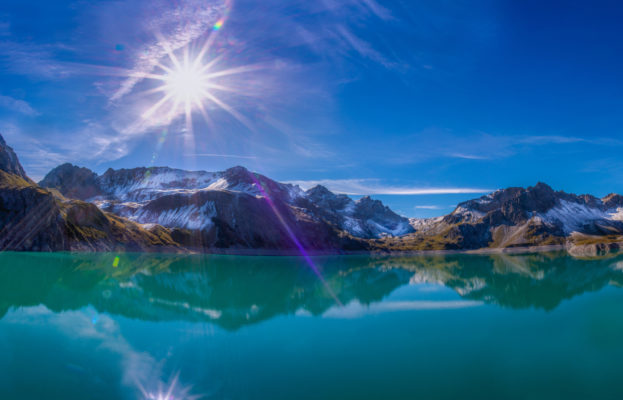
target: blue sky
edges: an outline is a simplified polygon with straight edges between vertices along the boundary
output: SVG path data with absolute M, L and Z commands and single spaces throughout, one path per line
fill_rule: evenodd
M 32 1 L 4 0 L 0 6 L 0 131 L 18 153 L 27 172 L 37 180 L 59 163 L 70 162 L 101 172 L 113 168 L 160 165 L 192 169 L 217 170 L 240 164 L 281 181 L 296 181 L 306 187 L 319 182 L 336 191 L 357 195 L 371 194 L 407 216 L 432 216 L 447 213 L 461 200 L 481 196 L 480 192 L 511 186 L 527 186 L 543 180 L 559 190 L 603 196 L 611 192 L 623 192 L 623 138 L 621 134 L 623 101 L 623 6 L 618 2 L 553 1 L 337 0 L 302 1 L 266 0 L 233 0 Z M 210 44 L 201 63 L 216 61 L 209 71 L 224 72 L 213 81 L 227 90 L 213 89 L 218 102 L 202 99 L 207 120 L 197 107 L 192 107 L 190 126 L 183 111 L 166 104 L 146 118 L 145 113 L 164 96 L 152 90 L 161 82 L 145 76 L 166 73 L 158 64 L 171 67 L 168 50 L 181 60 L 186 48 L 192 60 L 209 40 Z

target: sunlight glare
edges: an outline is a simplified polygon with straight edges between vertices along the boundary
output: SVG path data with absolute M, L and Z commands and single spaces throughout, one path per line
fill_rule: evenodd
M 228 113 L 241 123 L 251 129 L 250 123 L 239 113 L 219 96 L 216 92 L 227 92 L 240 94 L 237 90 L 221 82 L 222 78 L 253 71 L 257 68 L 253 66 L 245 66 L 226 69 L 214 69 L 221 59 L 222 55 L 206 60 L 211 42 L 210 38 L 199 53 L 191 56 L 189 47 L 183 48 L 183 57 L 178 57 L 169 48 L 168 53 L 170 61 L 169 66 L 158 62 L 157 66 L 163 71 L 159 74 L 151 73 L 143 76 L 145 78 L 162 82 L 159 86 L 148 91 L 148 93 L 161 92 L 165 94 L 142 114 L 143 119 L 150 119 L 161 120 L 170 122 L 181 113 L 186 116 L 186 130 L 192 137 L 192 114 L 196 111 L 200 112 L 208 124 L 212 125 L 211 119 L 208 115 L 206 103 L 210 103 Z M 169 108 L 168 112 L 161 113 L 162 107 Z
M 173 70 L 164 76 L 164 82 L 163 91 L 168 95 L 172 97 L 174 101 L 185 105 L 189 103 L 197 105 L 201 100 L 206 97 L 204 93 L 207 92 L 207 75 L 202 73 L 201 69 L 192 64 L 185 63 L 179 68 Z

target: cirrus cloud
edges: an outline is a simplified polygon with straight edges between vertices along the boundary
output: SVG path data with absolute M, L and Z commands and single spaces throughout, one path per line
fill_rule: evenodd
M 317 185 L 321 185 L 336 193 L 352 195 L 426 195 L 484 193 L 492 192 L 494 190 L 482 188 L 458 187 L 421 187 L 384 185 L 379 179 L 326 179 L 324 180 L 301 180 L 289 181 L 288 183 L 298 185 L 305 190 Z

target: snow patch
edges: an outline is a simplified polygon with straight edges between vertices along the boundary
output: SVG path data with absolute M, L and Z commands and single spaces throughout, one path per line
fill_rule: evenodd
M 617 207 L 619 208 L 609 210 L 606 212 L 608 216 L 609 219 L 616 221 L 623 221 L 623 207 Z
M 584 204 L 561 200 L 557 206 L 551 209 L 541 216 L 544 222 L 552 224 L 560 224 L 564 232 L 567 234 L 580 229 L 589 222 L 602 219 L 611 219 L 609 215 L 599 209 L 588 206 Z
M 459 214 L 463 216 L 466 220 L 471 221 L 475 221 L 483 218 L 486 214 L 478 211 L 459 206 L 453 213 L 454 214 Z
M 349 216 L 345 216 L 343 226 L 344 224 L 344 229 L 345 229 L 350 233 L 355 236 L 359 235 L 364 234 L 364 230 L 361 226 L 361 222 L 360 221 Z
M 400 223 L 393 229 L 389 227 L 381 225 L 377 222 L 372 220 L 368 220 L 367 223 L 373 227 L 375 236 L 380 236 L 381 234 L 385 234 L 393 236 L 400 236 L 405 234 L 410 231 L 410 225 L 407 223 Z
M 189 205 L 174 209 L 167 210 L 159 212 L 152 212 L 145 209 L 141 208 L 127 216 L 129 219 L 142 224 L 157 224 L 171 228 L 205 229 L 212 225 L 212 217 L 216 216 L 216 210 L 214 202 L 209 201 L 200 206 L 194 205 Z

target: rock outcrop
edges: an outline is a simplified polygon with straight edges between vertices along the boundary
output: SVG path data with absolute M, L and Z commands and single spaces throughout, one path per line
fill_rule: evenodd
M 347 249 L 367 249 L 366 239 L 402 234 L 414 231 L 407 219 L 396 214 L 379 202 L 366 197 L 356 201 L 345 195 L 336 195 L 320 186 L 306 192 L 295 185 L 280 183 L 239 166 L 218 172 L 190 171 L 161 167 L 109 170 L 99 177 L 88 170 L 68 165 L 64 165 L 52 170 L 40 184 L 58 190 L 66 196 L 72 196 L 93 202 L 103 210 L 129 219 L 143 225 L 158 224 L 175 231 L 175 236 L 185 244 L 192 244 L 192 248 L 295 249 L 300 245 L 311 250 L 336 251 Z
M 151 250 L 179 251 L 184 248 L 199 251 L 326 251 L 335 253 L 345 251 L 399 251 L 500 249 L 555 245 L 568 248 L 571 253 L 590 255 L 618 251 L 623 233 L 623 195 L 611 194 L 601 199 L 590 195 L 576 195 L 554 190 L 543 182 L 527 188 L 514 187 L 502 190 L 459 204 L 453 212 L 445 216 L 426 220 L 409 220 L 397 214 L 380 202 L 367 196 L 354 200 L 348 196 L 334 193 L 320 185 L 305 191 L 295 185 L 280 183 L 239 166 L 218 172 L 190 171 L 161 167 L 109 170 L 100 176 L 86 168 L 65 164 L 54 169 L 37 185 L 27 177 L 12 149 L 0 137 L 0 249 L 46 251 L 69 250 Z
M 25 173 L 19 161 L 17 156 L 12 148 L 7 145 L 3 137 L 0 134 L 0 170 L 17 176 L 25 180 L 30 182 L 30 180 Z
M 102 211 L 92 204 L 78 200 L 71 200 L 38 186 L 27 177 L 17 158 L 0 135 L 0 250 L 31 251 L 182 251 L 181 247 L 173 240 L 168 232 L 151 233 L 136 223 Z
M 69 198 L 84 200 L 100 195 L 103 193 L 97 178 L 97 174 L 86 168 L 81 168 L 67 163 L 59 166 L 46 175 L 39 185 L 46 188 L 53 188 L 58 190 L 65 196 Z
M 524 188 L 516 187 L 500 190 L 482 197 L 459 204 L 453 212 L 443 217 L 422 221 L 412 221 L 412 226 L 416 229 L 416 233 L 399 238 L 389 238 L 380 243 L 378 247 L 396 250 L 471 250 L 487 248 L 505 248 L 556 245 L 562 246 L 569 242 L 573 234 L 577 233 L 599 237 L 611 235 L 623 234 L 623 198 L 618 195 L 610 195 L 602 199 L 589 195 L 576 195 L 554 190 L 543 182 L 532 187 Z

